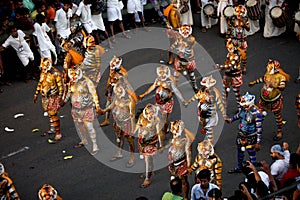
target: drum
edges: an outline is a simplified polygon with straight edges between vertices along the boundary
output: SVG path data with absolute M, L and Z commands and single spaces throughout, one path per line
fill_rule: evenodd
M 228 5 L 224 8 L 223 13 L 223 14 L 226 18 L 230 18 L 234 16 L 235 9 L 234 8 L 232 5 Z
M 252 20 L 258 20 L 260 18 L 260 14 L 261 12 L 259 2 L 256 0 L 248 0 L 246 3 L 246 7 L 248 15 L 248 17 Z
M 294 20 L 295 18 L 295 23 L 297 23 L 299 27 L 300 25 L 300 10 L 299 10 L 295 13 Z
M 281 28 L 285 26 L 287 24 L 288 20 L 288 16 L 286 12 L 279 6 L 274 6 L 270 11 L 269 13 L 273 23 L 276 27 Z
M 206 16 L 213 18 L 217 18 L 217 7 L 216 7 L 211 3 L 206 4 L 203 8 L 203 11 Z

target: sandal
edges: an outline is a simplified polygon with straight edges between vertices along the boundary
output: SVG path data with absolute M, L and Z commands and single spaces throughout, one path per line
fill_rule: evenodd
M 134 160 L 130 161 L 130 160 L 126 163 L 126 167 L 129 168 L 133 167 L 135 164 Z
M 74 148 L 80 148 L 84 146 L 85 145 L 81 142 L 79 143 L 75 145 L 74 144 Z
M 117 154 L 113 156 L 110 160 L 112 162 L 119 160 L 123 158 L 123 155 L 121 154 Z
M 151 184 L 151 180 L 150 179 L 146 179 L 140 186 L 142 188 L 146 188 L 147 187 Z

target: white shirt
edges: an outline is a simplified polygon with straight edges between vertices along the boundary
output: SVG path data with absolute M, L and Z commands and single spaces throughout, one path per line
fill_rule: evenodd
M 38 23 L 35 23 L 34 25 L 34 29 L 33 36 L 34 34 L 37 38 L 38 44 L 41 51 L 45 51 L 46 50 L 55 48 L 55 47 L 52 43 L 49 36 L 48 36 L 47 32 L 49 32 L 51 30 L 47 24 L 43 22 L 41 27 Z
M 119 0 L 107 0 L 107 7 L 109 8 L 113 8 L 118 7 L 119 3 Z
M 72 16 L 72 10 L 70 9 L 68 9 L 66 13 L 63 9 L 64 8 L 60 8 L 60 9 L 56 11 L 56 14 L 54 20 L 56 23 L 55 25 L 57 30 L 57 34 L 59 34 L 62 38 L 66 38 L 71 34 L 70 27 L 70 19 Z
M 32 52 L 28 44 L 24 38 L 25 36 L 24 32 L 20 30 L 17 30 L 18 36 L 19 37 L 15 38 L 10 35 L 2 45 L 3 47 L 7 48 L 9 46 L 16 50 L 17 54 L 32 53 Z
M 76 12 L 76 15 L 80 16 L 80 21 L 83 23 L 87 23 L 91 22 L 91 8 L 90 10 L 91 4 L 86 5 L 82 2 L 84 1 L 80 2 L 80 3 Z
M 213 188 L 218 188 L 219 190 L 218 186 L 212 183 L 209 183 L 209 187 L 205 195 L 202 189 L 200 184 L 196 184 L 192 187 L 191 194 L 191 200 L 197 200 L 201 198 L 201 197 L 205 199 L 205 200 L 209 200 L 208 194 L 210 190 L 215 189 Z
M 275 161 L 270 167 L 271 173 L 274 177 L 276 180 L 281 181 L 283 175 L 287 172 L 289 167 L 288 162 L 287 165 L 284 159 L 279 159 Z

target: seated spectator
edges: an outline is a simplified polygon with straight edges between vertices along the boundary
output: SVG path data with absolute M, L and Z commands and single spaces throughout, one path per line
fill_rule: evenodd
M 182 182 L 180 178 L 176 177 L 172 179 L 171 178 L 170 185 L 172 193 L 171 192 L 167 192 L 163 194 L 162 200 L 182 200 L 183 198 L 182 196 L 181 198 L 182 190 Z

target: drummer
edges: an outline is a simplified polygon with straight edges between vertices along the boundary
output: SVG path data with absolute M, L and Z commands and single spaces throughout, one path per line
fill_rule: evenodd
M 275 26 L 273 22 L 270 14 L 270 10 L 276 6 L 277 6 L 281 7 L 284 1 L 285 0 L 266 0 L 265 18 L 265 22 L 263 34 L 264 38 L 269 38 L 281 35 L 282 34 L 286 31 L 286 26 L 284 26 L 280 28 Z
M 220 34 L 224 36 L 225 36 L 228 26 L 227 19 L 225 15 L 224 14 L 224 8 L 225 10 L 226 6 L 233 5 L 233 4 L 232 0 L 219 0 L 218 4 L 217 15 L 218 16 L 220 16 Z
M 246 0 L 245 4 L 246 8 L 252 11 L 253 12 L 248 12 L 248 18 L 250 26 L 250 30 L 248 31 L 246 31 L 247 36 L 253 35 L 254 34 L 260 30 L 260 26 L 259 19 L 261 15 L 260 10 L 260 5 L 259 1 L 255 0 Z
M 201 23 L 202 27 L 201 32 L 204 33 L 214 25 L 215 25 L 218 23 L 217 14 L 217 6 L 218 4 L 216 0 L 201 0 Z

